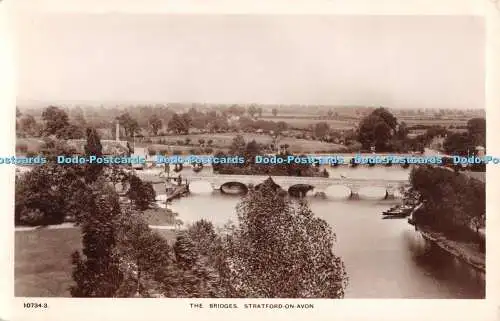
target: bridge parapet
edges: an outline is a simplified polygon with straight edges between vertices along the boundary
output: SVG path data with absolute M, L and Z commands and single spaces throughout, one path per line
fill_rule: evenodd
M 337 185 L 345 186 L 353 190 L 358 190 L 363 187 L 382 187 L 391 192 L 400 187 L 408 184 L 407 180 L 366 179 L 342 179 L 315 177 L 302 177 L 280 176 L 271 176 L 275 183 L 279 185 L 284 189 L 287 189 L 294 185 L 301 184 L 307 184 L 313 186 L 316 191 L 324 191 L 328 186 Z M 231 182 L 238 182 L 248 186 L 249 184 L 257 185 L 266 180 L 270 176 L 258 175 L 210 175 L 201 176 L 193 176 L 188 179 L 192 182 L 199 181 L 205 181 L 210 183 L 214 189 L 219 189 L 223 184 Z

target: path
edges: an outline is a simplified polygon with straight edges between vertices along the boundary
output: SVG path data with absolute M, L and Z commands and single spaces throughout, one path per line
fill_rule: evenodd
M 15 227 L 15 231 L 17 232 L 28 231 L 43 230 L 48 229 L 68 229 L 77 228 L 77 226 L 73 223 L 64 223 L 56 225 L 40 226 L 29 227 L 23 226 L 19 227 Z M 177 230 L 179 229 L 175 226 L 171 226 L 165 225 L 166 226 L 152 225 L 148 225 L 150 229 L 167 230 Z

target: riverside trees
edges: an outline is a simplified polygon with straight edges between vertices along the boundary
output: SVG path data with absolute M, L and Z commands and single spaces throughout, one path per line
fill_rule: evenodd
M 411 187 L 411 191 L 418 196 L 420 202 L 423 202 L 425 206 L 423 210 L 416 212 L 414 215 L 415 224 L 423 226 L 428 226 L 434 230 L 441 232 L 450 237 L 456 239 L 477 240 L 477 235 L 473 235 L 475 229 L 477 233 L 480 227 L 484 227 L 485 219 L 486 196 L 485 191 L 485 183 L 463 175 L 458 175 L 444 168 L 439 168 L 427 166 L 420 166 L 412 169 L 410 176 Z

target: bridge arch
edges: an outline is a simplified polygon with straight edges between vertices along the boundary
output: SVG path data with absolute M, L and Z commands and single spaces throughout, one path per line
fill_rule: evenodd
M 224 183 L 220 186 L 220 189 L 223 194 L 236 195 L 244 195 L 249 192 L 248 191 L 248 187 L 243 183 L 235 181 L 232 181 Z
M 207 180 L 196 180 L 198 181 L 191 182 L 189 183 L 189 187 L 190 193 L 197 194 L 203 194 L 212 193 L 213 191 L 213 184 L 211 183 Z
M 309 184 L 297 184 L 290 186 L 288 189 L 288 193 L 290 196 L 297 197 L 305 197 L 310 190 L 311 192 L 314 188 L 314 186 Z
M 386 199 L 388 195 L 387 189 L 386 187 L 374 186 L 361 186 L 357 192 L 357 193 L 360 199 L 377 200 L 379 200 Z
M 326 197 L 327 198 L 332 199 L 345 200 L 350 198 L 352 193 L 351 188 L 347 186 L 343 185 L 330 185 L 325 188 L 324 192 L 323 192 Z

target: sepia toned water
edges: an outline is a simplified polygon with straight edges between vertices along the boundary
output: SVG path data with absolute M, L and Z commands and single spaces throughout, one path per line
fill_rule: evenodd
M 484 298 L 485 288 L 484 277 L 457 259 L 428 246 L 418 232 L 404 219 L 382 219 L 381 213 L 393 205 L 395 201 L 373 200 L 345 200 L 334 198 L 324 200 L 308 196 L 311 208 L 315 214 L 328 222 L 336 234 L 335 253 L 343 258 L 350 281 L 346 293 L 347 298 Z M 230 220 L 235 220 L 236 214 L 235 207 L 241 197 L 221 194 L 199 184 L 189 196 L 174 201 L 168 207 L 179 213 L 179 217 L 186 225 L 202 218 L 207 219 L 220 226 Z M 385 177 L 389 179 L 397 179 L 408 176 L 408 171 L 401 168 L 338 168 L 330 169 L 331 177 L 341 173 L 350 177 L 374 178 Z

